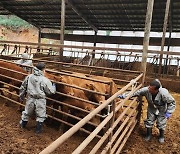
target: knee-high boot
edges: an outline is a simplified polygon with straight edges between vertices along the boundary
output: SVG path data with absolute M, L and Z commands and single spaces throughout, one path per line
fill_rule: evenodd
M 25 128 L 28 122 L 29 121 L 26 121 L 20 120 L 20 126 L 21 128 Z
M 145 140 L 148 141 L 151 139 L 152 135 L 152 128 L 147 128 L 146 137 L 145 135 Z
M 41 122 L 37 122 L 36 128 L 35 132 L 38 134 L 42 132 L 42 127 L 43 123 Z
M 159 133 L 160 133 L 158 140 L 160 143 L 164 143 L 164 130 L 163 129 L 159 129 Z

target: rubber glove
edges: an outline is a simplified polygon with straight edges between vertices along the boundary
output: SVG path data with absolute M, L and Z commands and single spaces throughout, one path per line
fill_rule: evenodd
M 165 116 L 168 120 L 170 118 L 172 114 L 167 112 L 166 111 Z

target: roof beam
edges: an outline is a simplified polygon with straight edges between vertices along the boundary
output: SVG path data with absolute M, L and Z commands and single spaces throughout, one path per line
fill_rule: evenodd
M 95 27 L 97 26 L 95 26 L 84 16 L 82 14 L 76 7 L 73 3 L 72 0 L 66 0 L 66 3 L 70 6 L 71 6 L 74 11 L 88 24 L 94 31 L 98 31 L 99 30 Z
M 19 9 L 15 11 L 15 13 L 21 11 L 19 12 L 26 13 L 26 15 L 55 15 L 54 10 L 47 10 L 49 11 L 45 10 L 47 11 L 43 10 L 42 11 L 40 10 L 38 11 L 34 10 L 26 10 L 28 9 L 24 10 Z M 108 9 L 107 11 L 103 13 L 104 12 L 93 12 L 93 15 L 94 16 L 101 16 L 105 15 L 112 16 L 117 15 L 117 12 L 120 17 L 121 15 L 122 17 L 123 13 L 122 11 L 118 11 L 118 10 L 115 12 L 108 12 Z M 144 16 L 145 18 L 145 15 L 143 13 L 136 11 L 135 12 L 131 12 L 127 14 L 131 17 L 138 16 Z M 73 13 L 75 12 L 70 11 L 66 11 L 66 15 L 71 15 L 69 16 L 73 15 L 71 16 L 75 15 Z M 174 12 L 174 15 L 178 16 L 180 13 L 180 11 L 176 12 Z M 157 14 L 153 15 L 155 16 L 159 16 L 160 15 L 158 14 L 163 12 L 159 11 L 155 13 L 159 13 Z M 90 15 L 86 12 L 87 13 L 82 13 L 86 16 L 92 16 L 92 15 Z M 57 16 L 60 11 L 58 13 L 58 9 L 56 13 L 57 13 Z
M 101 26 L 106 27 L 110 27 L 108 26 L 116 27 L 120 27 L 127 26 L 130 24 L 128 23 L 124 23 L 126 24 L 117 23 L 119 24 L 115 23 L 117 24 L 99 24 L 98 28 L 99 27 L 103 27 Z M 33 21 L 39 25 L 59 25 L 60 26 L 58 22 L 54 23 L 42 21 Z M 88 26 L 84 23 L 76 23 L 70 22 L 72 23 L 66 23 L 66 26 Z M 144 24 L 143 23 L 141 24 L 135 24 L 139 27 L 144 28 Z M 157 24 L 156 27 L 161 28 L 162 28 L 162 24 Z
M 126 4 L 135 4 L 133 3 L 140 4 L 147 4 L 147 1 L 143 0 L 134 0 L 136 1 L 132 0 L 124 0 L 123 3 Z M 84 0 L 84 4 L 89 5 L 93 3 L 94 4 L 102 4 L 102 1 L 97 0 L 92 2 L 91 0 Z M 112 0 L 108 2 L 108 1 L 103 2 L 103 4 L 114 4 L 119 3 L 119 0 Z M 164 0 L 158 0 L 159 4 L 160 3 L 164 2 Z M 77 2 L 78 5 L 83 3 L 81 3 L 81 2 Z

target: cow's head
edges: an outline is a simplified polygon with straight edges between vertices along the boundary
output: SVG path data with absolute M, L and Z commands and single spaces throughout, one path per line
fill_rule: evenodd
M 105 101 L 105 96 L 102 95 L 89 92 L 88 91 L 88 95 L 92 101 L 94 101 L 100 104 Z M 90 90 L 94 90 L 92 91 L 103 93 L 101 89 L 94 83 L 87 83 L 85 88 Z
M 58 78 L 59 82 L 63 82 L 63 84 L 61 84 L 61 91 L 66 94 L 68 94 L 72 96 L 74 96 L 74 92 L 73 88 L 65 84 L 69 84 L 72 85 L 72 83 L 71 79 L 67 76 L 58 76 L 59 80 Z
M 56 83 L 56 90 L 59 92 L 66 93 L 64 94 L 74 95 L 73 88 L 70 87 L 60 83 L 61 82 L 65 83 L 66 84 L 71 84 L 69 80 L 68 81 L 68 77 L 64 76 L 61 76 L 50 74 L 46 72 L 44 74 L 45 78 L 46 77 L 51 80 L 51 81 Z

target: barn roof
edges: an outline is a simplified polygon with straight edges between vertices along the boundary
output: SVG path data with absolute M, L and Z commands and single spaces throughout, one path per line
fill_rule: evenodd
M 94 29 L 103 30 L 109 30 L 132 31 L 144 31 L 144 27 L 148 0 L 66 0 L 65 23 L 65 30 L 90 30 Z M 61 7 L 61 0 L 0 0 L 0 14 L 14 14 L 34 25 L 40 28 L 51 28 L 60 29 Z M 162 32 L 163 30 L 164 16 L 165 14 L 166 0 L 154 0 L 154 7 L 152 23 L 151 31 Z M 180 32 L 180 0 L 171 0 L 170 21 L 168 27 L 169 28 L 171 23 L 173 33 L 174 32 Z

